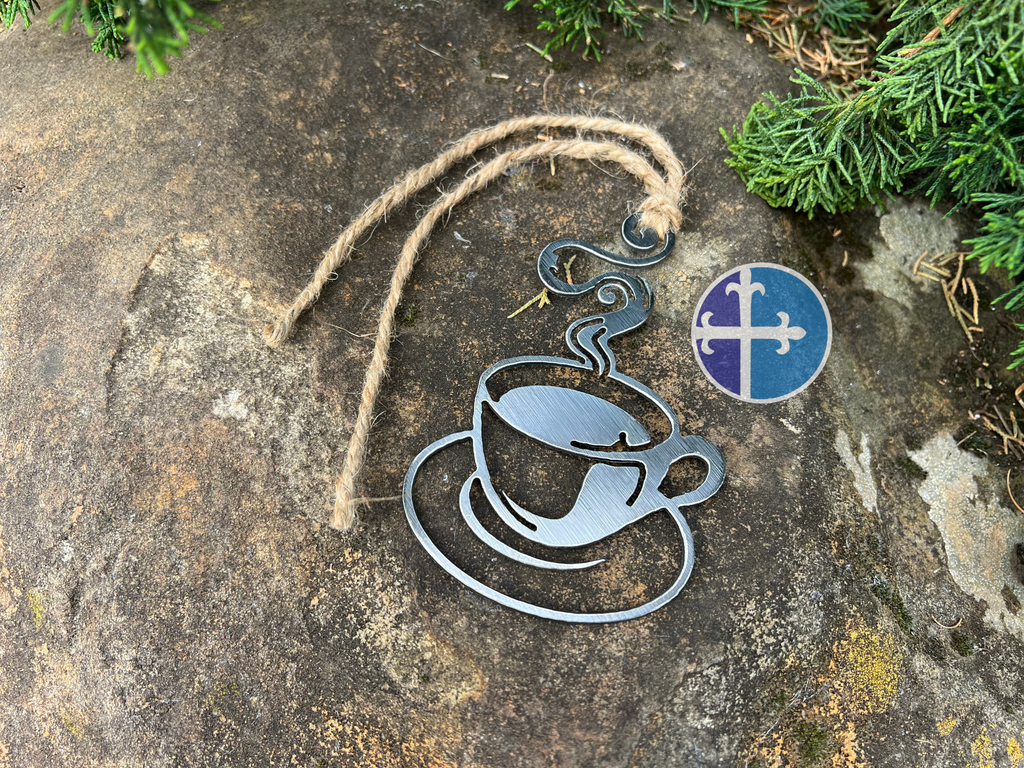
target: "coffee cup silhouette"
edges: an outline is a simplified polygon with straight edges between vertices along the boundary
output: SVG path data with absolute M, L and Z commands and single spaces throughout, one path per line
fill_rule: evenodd
M 666 604 L 681 591 L 693 569 L 693 538 L 681 509 L 708 499 L 722 486 L 725 473 L 723 457 L 716 447 L 702 437 L 682 434 L 677 416 L 667 402 L 647 386 L 619 372 L 608 341 L 641 325 L 653 310 L 653 290 L 647 281 L 621 272 L 606 272 L 576 287 L 556 277 L 558 250 L 568 248 L 583 250 L 612 263 L 633 263 L 576 239 L 550 243 L 538 261 L 538 272 L 550 291 L 568 296 L 594 292 L 603 305 L 622 304 L 618 309 L 578 320 L 569 326 L 564 339 L 578 359 L 536 356 L 514 357 L 491 366 L 480 377 L 475 399 L 472 430 L 449 435 L 427 447 L 414 461 L 406 477 L 402 500 L 412 529 L 433 558 L 459 581 L 491 599 L 526 613 L 559 620 L 592 623 L 618 621 L 644 615 Z M 581 570 L 599 565 L 603 560 L 570 563 L 528 555 L 497 537 L 482 524 L 472 506 L 472 489 L 478 484 L 488 504 L 508 529 L 523 539 L 554 550 L 592 545 L 658 511 L 667 512 L 676 524 L 684 549 L 679 571 L 671 586 L 652 600 L 625 610 L 590 613 L 563 611 L 538 606 L 501 593 L 468 574 L 446 557 L 424 531 L 412 499 L 413 482 L 424 461 L 447 446 L 464 440 L 471 440 L 476 468 L 461 486 L 459 507 L 463 519 L 478 538 L 497 553 L 529 566 L 556 571 Z M 525 439 L 589 462 L 589 467 L 567 513 L 555 519 L 525 508 L 494 484 L 487 461 L 483 431 L 484 414 L 487 410 Z M 669 422 L 668 436 L 656 442 L 638 419 L 611 401 L 581 389 L 545 384 L 526 384 L 499 392 L 498 380 L 520 368 L 547 374 L 576 373 L 584 380 L 599 380 L 605 389 L 625 388 L 627 394 L 660 411 Z M 673 464 L 690 456 L 703 460 L 709 471 L 697 488 L 670 498 L 659 489 Z

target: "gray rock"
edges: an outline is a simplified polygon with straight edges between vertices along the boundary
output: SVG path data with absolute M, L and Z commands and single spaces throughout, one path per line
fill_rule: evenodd
M 644 42 L 613 36 L 601 66 L 562 51 L 553 70 L 523 43 L 542 42 L 527 4 L 508 14 L 496 3 L 340 4 L 313 0 L 285 15 L 267 0 L 235 0 L 212 9 L 225 28 L 197 38 L 169 76 L 150 82 L 88 51 L 87 40 L 40 24 L 0 34 L 0 537 L 0 766 L 331 766 L 1018 765 L 1021 739 L 1020 518 L 1004 494 L 1004 469 L 956 444 L 974 381 L 951 379 L 965 345 L 934 284 L 917 283 L 906 267 L 918 248 L 950 248 L 965 229 L 901 201 L 880 219 L 868 212 L 808 221 L 764 205 L 727 167 L 718 127 L 739 124 L 761 91 L 787 89 L 787 70 L 724 21 L 649 25 Z M 357 532 L 342 536 L 325 526 L 390 268 L 426 194 L 375 232 L 280 351 L 264 347 L 260 329 L 299 289 L 341 228 L 394 179 L 471 129 L 546 107 L 608 111 L 658 126 L 692 172 L 686 223 L 674 256 L 648 273 L 660 297 L 653 319 L 616 346 L 621 369 L 656 388 L 680 414 L 684 427 L 721 447 L 730 473 L 718 496 L 687 514 L 696 539 L 697 569 L 680 598 L 645 619 L 611 626 L 562 625 L 516 614 L 457 586 L 418 545 L 394 499 L 369 505 Z M 525 169 L 465 204 L 432 239 L 413 275 L 361 487 L 368 498 L 394 497 L 412 457 L 438 437 L 468 426 L 477 377 L 492 362 L 519 354 L 563 354 L 563 328 L 594 305 L 567 299 L 505 319 L 539 289 L 532 259 L 551 238 L 574 235 L 607 245 L 640 190 L 631 180 L 584 163 Z M 796 399 L 764 406 L 738 404 L 705 381 L 691 355 L 688 327 L 696 299 L 721 270 L 750 261 L 777 261 L 808 275 L 828 300 L 836 336 L 824 375 Z M 540 576 L 521 586 L 551 600 L 599 602 L 658 588 L 658 558 L 669 558 L 656 521 L 623 537 L 617 569 L 593 585 Z M 440 512 L 468 458 L 434 474 L 424 498 Z M 626 67 L 669 57 L 681 68 Z

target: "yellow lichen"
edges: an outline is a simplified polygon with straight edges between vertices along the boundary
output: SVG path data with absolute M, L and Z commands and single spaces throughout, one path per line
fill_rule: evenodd
M 778 733 L 769 735 L 763 734 L 755 743 L 750 752 L 750 758 L 758 758 L 766 768 L 781 768 L 784 764 L 783 756 L 784 740 L 782 735 Z
M 837 730 L 835 737 L 838 749 L 831 761 L 832 768 L 864 768 L 865 764 L 860 758 L 856 734 L 853 723 L 847 723 L 845 729 Z
M 218 711 L 224 708 L 229 701 L 236 698 L 241 695 L 241 688 L 238 682 L 233 679 L 218 679 L 202 699 L 201 702 L 203 708 L 209 710 Z
M 69 733 L 77 738 L 83 738 L 85 729 L 85 721 L 81 713 L 76 712 L 66 709 L 62 709 L 59 713 L 60 719 L 65 728 Z
M 455 768 L 455 763 L 445 757 L 444 751 L 462 740 L 457 733 L 439 721 L 422 722 L 414 724 L 412 733 L 404 740 L 395 739 L 390 730 L 364 720 L 361 713 L 351 706 L 343 706 L 336 717 L 328 717 L 322 721 L 310 723 L 309 728 L 316 733 L 319 747 L 336 755 L 354 758 L 354 764 L 372 766 L 376 768 Z M 319 712 L 315 706 L 313 712 Z
M 940 736 L 947 736 L 954 729 L 958 722 L 956 718 L 952 717 L 947 718 L 947 719 L 937 723 L 936 726 Z
M 1021 748 L 1020 744 L 1016 738 L 1010 738 L 1010 739 L 1007 745 L 1007 752 L 1012 768 L 1016 768 L 1024 758 L 1024 753 Z
M 972 744 L 971 749 L 972 754 L 977 759 L 977 763 L 969 763 L 967 768 L 995 768 L 993 745 L 992 739 L 988 735 L 986 726 Z
M 36 589 L 29 589 L 26 593 L 26 597 L 32 616 L 33 622 L 37 629 L 41 627 L 44 619 L 45 611 L 45 606 L 43 597 Z
M 891 636 L 869 628 L 851 629 L 847 637 L 837 648 L 834 687 L 847 698 L 851 711 L 863 714 L 877 714 L 885 711 L 896 697 L 899 679 L 899 670 L 903 658 Z

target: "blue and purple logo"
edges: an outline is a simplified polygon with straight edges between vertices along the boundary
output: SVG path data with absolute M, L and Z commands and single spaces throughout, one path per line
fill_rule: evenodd
M 717 387 L 731 396 L 747 402 L 764 403 L 786 399 L 804 390 L 822 370 L 830 349 L 832 333 L 831 319 L 824 301 L 817 289 L 804 277 L 791 269 L 770 263 L 753 263 L 729 271 L 710 286 L 698 302 L 691 329 L 695 356 L 705 374 Z

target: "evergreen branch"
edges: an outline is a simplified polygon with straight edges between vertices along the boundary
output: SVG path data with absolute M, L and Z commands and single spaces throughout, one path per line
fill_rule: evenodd
M 902 185 L 898 166 L 914 153 L 902 136 L 884 121 L 875 119 L 870 92 L 850 101 L 843 101 L 803 72 L 798 72 L 793 81 L 801 86 L 801 95 L 780 100 L 773 94 L 766 94 L 771 105 L 761 102 L 754 105 L 741 130 L 734 129 L 733 137 L 722 131 L 733 157 L 725 161 L 738 171 L 748 188 L 776 207 L 793 207 L 812 216 L 818 205 L 830 212 L 848 211 L 865 202 L 883 203 L 885 191 L 899 191 Z
M 551 33 L 551 38 L 543 50 L 545 55 L 567 45 L 574 51 L 582 42 L 584 58 L 592 55 L 601 61 L 601 45 L 606 37 L 601 21 L 606 17 L 628 37 L 635 36 L 642 39 L 642 25 L 652 18 L 646 13 L 651 7 L 638 4 L 636 0 L 607 0 L 607 5 L 603 7 L 605 0 L 536 0 L 532 7 L 542 13 L 537 29 Z M 712 4 L 731 11 L 738 27 L 741 12 L 746 11 L 756 15 L 765 10 L 768 0 L 692 0 L 695 9 L 706 23 Z M 661 11 L 654 14 L 671 21 L 678 13 L 673 0 L 663 0 Z M 517 6 L 521 0 L 507 0 L 504 7 L 508 11 Z
M 574 52 L 580 43 L 584 43 L 584 57 L 592 55 L 600 62 L 600 46 L 606 36 L 601 27 L 601 12 L 597 0 L 539 0 L 532 5 L 539 12 L 552 14 L 541 17 L 538 29 L 550 32 L 552 36 L 544 49 L 544 54 L 568 44 Z M 610 0 L 606 11 L 615 25 L 620 26 L 627 37 L 633 35 L 641 37 L 642 23 L 650 18 L 633 0 Z M 669 19 L 675 12 L 673 4 L 667 0 L 664 4 L 664 13 Z M 509 0 L 505 5 L 505 10 L 512 10 L 521 0 Z
M 134 6 L 127 15 L 129 19 L 124 31 L 136 53 L 137 61 L 137 70 L 151 77 L 155 74 L 162 75 L 170 70 L 166 60 L 171 56 L 180 58 L 189 41 L 189 32 L 205 33 L 210 27 L 220 28 L 219 23 L 205 14 L 193 10 L 185 0 L 163 0 L 159 3 L 146 2 L 142 0 L 120 0 L 127 6 Z
M 871 20 L 874 15 L 867 0 L 820 0 L 814 9 L 818 17 L 814 27 L 814 32 L 818 33 L 822 26 L 826 26 L 844 36 L 848 34 L 852 28 L 857 28 Z
M 86 22 L 87 29 L 91 34 L 95 34 L 92 45 L 92 50 L 96 52 L 104 52 L 109 59 L 118 59 L 123 56 L 122 47 L 125 39 L 121 31 L 116 4 L 112 2 L 95 2 L 93 8 L 86 8 L 90 16 Z
M 1016 194 L 977 194 L 973 201 L 983 205 L 982 230 L 980 236 L 964 242 L 974 247 L 973 257 L 979 258 L 982 273 L 994 266 L 1006 269 L 1010 277 L 1014 278 L 1024 272 L 1024 191 Z M 1011 310 L 1024 305 L 1024 283 L 996 298 L 995 303 L 1002 303 Z
M 902 0 L 890 15 L 889 22 L 892 26 L 879 47 L 879 52 L 896 47 L 911 46 L 919 41 L 924 41 L 938 29 L 942 31 L 955 17 L 950 18 L 954 10 L 961 8 L 957 15 L 962 11 L 964 4 L 961 0 Z M 976 4 L 976 0 L 972 0 L 971 5 Z M 949 20 L 944 24 L 943 19 Z
M 765 11 L 767 7 L 767 0 L 692 0 L 694 9 L 701 17 L 703 23 L 707 23 L 710 15 L 710 9 L 712 5 L 731 10 L 735 26 L 739 26 L 741 12 L 748 12 L 756 16 Z
M 1005 87 L 1005 93 L 997 93 L 1000 88 L 986 88 L 985 100 L 960 106 L 952 111 L 944 129 L 923 139 L 920 159 L 908 167 L 908 172 L 924 171 L 924 178 L 913 190 L 925 192 L 935 202 L 942 199 L 952 199 L 957 206 L 977 201 L 980 192 L 1008 188 L 1024 189 L 1024 97 L 1020 87 Z
M 57 8 L 51 14 L 47 20 L 51 23 L 61 22 L 62 31 L 66 33 L 70 30 L 71 26 L 81 13 L 85 5 L 85 12 L 88 13 L 88 5 L 80 0 L 63 0 Z
M 29 27 L 31 23 L 31 17 L 40 7 L 36 0 L 0 0 L 0 19 L 3 23 L 5 30 L 13 26 L 18 15 L 22 17 L 25 29 Z
M 1018 343 L 1018 347 L 1011 353 L 1012 357 L 1016 358 L 1007 368 L 1008 370 L 1012 370 L 1022 363 L 1024 363 L 1024 340 Z M 1024 332 L 1024 324 L 1015 323 L 1017 331 Z
M 185 0 L 63 0 L 49 17 L 50 22 L 60 22 L 65 33 L 78 18 L 93 38 L 92 47 L 94 51 L 103 52 L 111 59 L 123 57 L 125 43 L 136 53 L 136 68 L 148 77 L 164 74 L 170 69 L 166 61 L 171 57 L 180 57 L 189 42 L 189 32 L 206 32 L 210 28 L 220 28 L 219 23 L 205 14 L 194 10 Z
M 801 73 L 793 80 L 802 87 L 800 93 L 781 99 L 772 94 L 753 106 L 741 130 L 724 135 L 732 156 L 727 162 L 738 171 L 748 188 L 775 206 L 791 206 L 812 215 L 818 205 L 829 212 L 846 211 L 862 203 L 876 203 L 906 187 L 927 194 L 933 203 L 948 199 L 956 207 L 975 204 L 983 208 L 980 234 L 968 242 L 983 272 L 993 267 L 1004 269 L 1012 279 L 1024 274 L 1024 0 L 902 0 L 891 16 L 892 27 L 879 49 L 888 52 L 877 58 L 873 75 L 857 82 L 864 90 L 857 96 L 843 101 Z M 1024 283 L 995 299 L 1009 309 L 1024 308 Z M 1024 342 L 1016 352 L 1016 365 L 1024 361 Z M 818 12 L 834 7 L 822 0 Z

